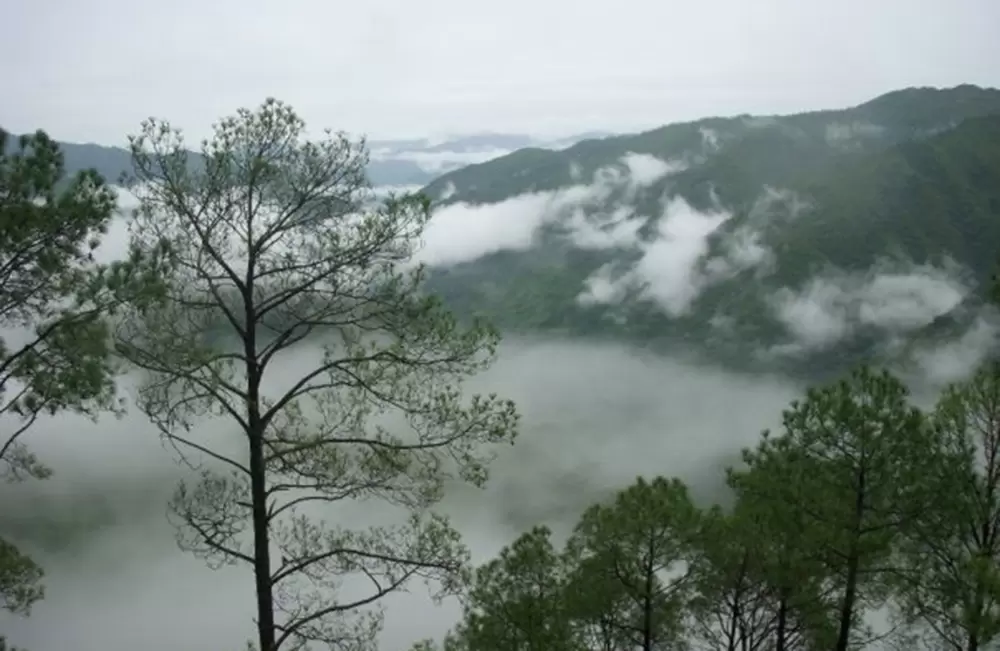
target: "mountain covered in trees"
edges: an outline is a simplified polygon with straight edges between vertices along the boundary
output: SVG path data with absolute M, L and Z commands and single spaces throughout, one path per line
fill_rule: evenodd
M 445 174 L 424 188 L 453 225 L 482 220 L 479 234 L 470 226 L 466 241 L 426 260 L 437 267 L 430 284 L 462 312 L 485 314 L 507 330 L 608 337 L 666 346 L 682 343 L 738 363 L 841 371 L 847 362 L 876 355 L 904 356 L 917 342 L 959 336 L 981 326 L 983 290 L 993 273 L 1000 221 L 1000 90 L 964 85 L 949 89 L 913 88 L 888 93 L 856 107 L 783 116 L 738 116 L 672 124 L 644 133 L 584 141 L 559 152 L 532 148 Z

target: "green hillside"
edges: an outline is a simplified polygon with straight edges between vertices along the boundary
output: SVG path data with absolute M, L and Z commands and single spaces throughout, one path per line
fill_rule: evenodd
M 890 93 L 854 108 L 786 116 L 715 118 L 668 126 L 640 134 L 583 142 L 564 151 L 525 150 L 445 175 L 424 189 L 441 204 L 491 204 L 529 192 L 544 192 L 586 183 L 600 168 L 622 168 L 621 157 L 633 152 L 686 163 L 686 167 L 627 197 L 613 192 L 599 205 L 583 207 L 589 218 L 598 218 L 631 201 L 627 207 L 644 220 L 643 241 L 633 248 L 585 249 L 575 247 L 558 221 L 547 220 L 530 251 L 505 250 L 435 271 L 431 285 L 462 312 L 486 314 L 509 331 L 548 332 L 627 339 L 648 344 L 678 344 L 748 364 L 761 361 L 749 353 L 783 346 L 795 325 L 775 321 L 775 298 L 806 291 L 822 277 L 837 277 L 870 294 L 892 284 L 917 283 L 900 269 L 930 265 L 971 290 L 958 304 L 918 328 L 907 326 L 911 341 L 967 327 L 996 262 L 1000 240 L 1000 90 L 961 86 L 951 89 L 909 89 Z M 703 275 L 741 235 L 752 234 L 771 257 L 769 264 L 730 270 L 725 278 L 706 283 L 688 313 L 668 314 L 637 286 L 625 288 L 614 302 L 582 306 L 579 298 L 588 278 L 602 269 L 627 269 L 655 237 L 665 197 L 681 197 L 698 210 L 722 210 L 733 215 L 708 237 L 708 250 L 695 267 Z M 783 359 L 780 363 L 815 368 L 818 361 L 840 367 L 856 357 L 880 354 L 887 338 L 875 326 L 893 315 L 865 316 L 873 307 L 840 297 L 846 317 L 861 324 L 836 344 Z M 895 290 L 905 308 L 905 287 Z M 876 280 L 879 273 L 896 274 L 888 280 Z

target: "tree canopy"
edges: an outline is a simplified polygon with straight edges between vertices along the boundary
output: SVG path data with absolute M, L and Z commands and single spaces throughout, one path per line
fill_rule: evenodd
M 130 185 L 140 201 L 129 225 L 136 255 L 166 248 L 170 262 L 164 301 L 128 311 L 114 332 L 117 352 L 147 374 L 137 404 L 187 459 L 205 463 L 200 483 L 180 486 L 171 504 L 181 545 L 215 564 L 247 563 L 255 574 L 259 649 L 268 651 L 314 643 L 372 649 L 382 614 L 368 607 L 419 577 L 433 581 L 445 594 L 458 590 L 468 554 L 446 519 L 430 511 L 449 480 L 483 483 L 496 446 L 513 441 L 519 419 L 513 403 L 495 396 L 467 396 L 462 380 L 488 367 L 494 356 L 499 335 L 485 323 L 462 326 L 435 297 L 420 290 L 425 269 L 409 264 L 429 215 L 427 200 L 416 194 L 376 202 L 365 176 L 365 143 L 329 131 L 318 140 L 308 139 L 304 123 L 289 106 L 269 99 L 255 111 L 243 110 L 219 123 L 211 140 L 202 143 L 200 165 L 192 165 L 180 132 L 153 119 L 131 140 L 134 170 Z M 326 503 L 377 499 L 410 512 L 403 524 L 358 530 L 331 521 Z M 222 444 L 197 428 L 216 419 L 237 428 L 242 444 Z M 371 590 L 355 599 L 342 596 L 342 583 L 349 574 L 368 577 Z M 304 341 L 322 352 L 301 354 Z

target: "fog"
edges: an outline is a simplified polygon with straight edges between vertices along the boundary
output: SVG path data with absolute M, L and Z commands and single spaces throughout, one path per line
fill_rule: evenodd
M 589 306 L 604 305 L 611 311 L 636 297 L 671 318 L 690 315 L 708 289 L 737 279 L 760 298 L 762 305 L 783 332 L 783 341 L 760 353 L 761 358 L 800 357 L 847 343 L 860 332 L 876 333 L 888 353 L 906 348 L 899 344 L 943 316 L 961 316 L 977 289 L 970 270 L 949 257 L 922 263 L 887 255 L 873 260 L 868 269 L 847 270 L 828 265 L 791 287 L 781 285 L 769 234 L 794 220 L 810 219 L 815 208 L 809 199 L 789 189 L 762 186 L 752 208 L 737 214 L 716 199 L 710 209 L 698 210 L 669 186 L 655 188 L 656 183 L 701 161 L 708 152 L 722 148 L 729 133 L 703 129 L 701 147 L 671 152 L 669 160 L 632 152 L 584 179 L 575 160 L 569 162 L 573 185 L 546 191 L 529 191 L 492 203 L 453 202 L 438 209 L 424 233 L 425 245 L 417 257 L 428 265 L 445 267 L 505 250 L 545 256 L 544 238 L 560 237 L 576 248 L 607 251 L 609 261 L 579 281 L 578 303 Z M 999 332 L 997 314 L 991 309 L 975 308 L 960 340 L 961 368 L 995 344 Z M 706 324 L 713 334 L 728 338 L 734 320 L 745 315 L 717 312 Z M 652 214 L 638 211 L 638 198 L 657 191 L 658 207 Z M 908 362 L 920 366 L 935 352 L 920 349 L 911 352 Z M 828 132 L 846 137 L 843 125 L 831 124 Z M 849 133 L 861 137 L 874 129 L 855 126 Z M 457 191 L 450 185 L 437 198 L 447 199 Z M 943 381 L 960 374 L 942 374 Z
M 506 339 L 495 366 L 469 383 L 471 391 L 494 391 L 516 401 L 524 417 L 519 442 L 501 450 L 488 488 L 451 487 L 441 506 L 465 537 L 476 562 L 484 562 L 531 525 L 545 523 L 564 536 L 584 508 L 643 475 L 669 474 L 686 479 L 699 502 L 722 497 L 722 468 L 736 461 L 740 447 L 753 444 L 762 429 L 778 425 L 781 411 L 803 388 L 780 376 L 737 374 L 722 368 L 609 343 L 540 339 Z M 241 648 L 254 635 L 252 574 L 247 566 L 214 571 L 176 547 L 165 513 L 168 496 L 187 471 L 142 415 L 132 411 L 120 420 L 108 416 L 95 423 L 79 417 L 61 416 L 39 422 L 24 440 L 57 472 L 50 480 L 7 486 L 0 498 L 0 522 L 47 570 L 47 595 L 26 619 L 0 614 L 0 628 L 12 643 L 30 650 L 131 651 L 137 648 L 206 651 Z M 427 255 L 438 261 L 472 259 L 484 253 L 484 242 L 516 249 L 531 247 L 535 229 L 554 215 L 571 215 L 571 235 L 581 245 L 604 247 L 637 245 L 629 228 L 603 241 L 576 207 L 598 201 L 609 185 L 639 189 L 679 168 L 677 163 L 633 156 L 622 161 L 627 172 L 598 175 L 592 185 L 581 185 L 553 194 L 517 199 L 520 224 L 502 218 L 512 206 L 457 206 L 440 211 L 425 234 Z M 826 274 L 799 293 L 778 296 L 790 323 L 806 330 L 846 302 L 863 302 L 852 312 L 874 323 L 921 322 L 923 314 L 949 308 L 968 290 L 946 269 L 886 267 L 864 277 Z M 631 274 L 665 282 L 693 282 L 687 289 L 646 286 L 652 298 L 691 301 L 702 289 L 711 266 L 692 271 L 705 257 L 706 228 L 691 226 L 698 220 L 725 221 L 727 214 L 702 215 L 683 202 L 667 201 L 659 232 Z M 904 375 L 925 402 L 943 382 L 962 378 L 993 343 L 997 328 L 983 320 L 961 338 L 918 350 L 918 363 Z M 422 585 L 414 583 L 411 594 L 389 598 L 381 650 L 405 649 L 417 639 L 441 636 L 460 614 L 457 601 L 434 606 Z M 344 503 L 324 514 L 342 525 L 360 527 L 395 516 L 390 509 Z M 100 524 L 54 545 L 39 533 L 48 521 L 82 521 L 94 517 Z M 286 386 L 301 358 L 315 353 L 305 346 L 292 351 L 271 370 L 270 382 Z M 767 256 L 737 255 L 752 250 L 751 230 L 720 254 L 732 264 L 765 264 Z M 115 221 L 99 255 L 104 260 L 119 256 L 127 238 L 123 222 Z M 241 446 L 240 433 L 215 420 L 199 433 L 226 446 Z M 795 198 L 765 188 L 761 203 L 785 202 L 787 217 L 798 211 Z M 445 225 L 481 216 L 482 220 L 464 225 L 465 240 Z M 670 258 L 680 267 L 655 271 L 654 261 Z M 645 218 L 615 214 L 602 219 L 629 221 Z M 131 394 L 132 378 L 123 380 L 123 394 Z M 607 289 L 598 300 L 610 301 L 615 292 Z
M 515 400 L 525 416 L 519 443 L 502 451 L 487 489 L 459 488 L 448 493 L 441 509 L 453 516 L 478 561 L 486 560 L 528 526 L 543 522 L 565 534 L 583 508 L 643 474 L 675 474 L 690 481 L 697 496 L 706 500 L 719 490 L 722 466 L 731 461 L 741 445 L 752 443 L 761 428 L 775 424 L 782 408 L 796 394 L 796 388 L 779 378 L 742 376 L 610 345 L 541 341 L 507 341 L 495 366 L 472 383 L 473 390 L 495 390 Z M 0 623 L 11 642 L 38 651 L 65 649 L 124 651 L 138 648 L 203 650 L 236 649 L 253 634 L 250 568 L 237 567 L 214 571 L 176 548 L 165 514 L 165 500 L 184 471 L 141 414 L 133 413 L 120 420 L 108 418 L 96 424 L 69 416 L 42 421 L 29 437 L 33 447 L 57 472 L 49 481 L 11 486 L 16 496 L 43 495 L 45 508 L 33 507 L 35 518 L 51 517 L 60 502 L 84 509 L 99 499 L 109 503 L 116 520 L 58 550 L 32 549 L 47 571 L 48 594 L 28 618 L 3 617 Z M 420 637 L 441 635 L 458 615 L 457 602 L 434 607 L 418 583 L 411 594 L 390 600 L 381 649 L 403 649 Z M 363 526 L 378 515 L 349 505 L 335 511 L 344 524 Z M 294 358 L 310 351 L 298 350 L 275 371 L 274 381 L 284 383 L 283 374 L 294 372 Z M 239 436 L 213 425 L 212 437 Z M 9 495 L 5 509 L 17 511 L 18 505 Z

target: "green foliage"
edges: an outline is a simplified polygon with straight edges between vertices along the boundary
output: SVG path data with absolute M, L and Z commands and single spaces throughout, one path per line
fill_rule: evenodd
M 691 562 L 699 522 L 698 514 L 683 483 L 675 479 L 656 478 L 650 482 L 640 478 L 635 484 L 619 493 L 611 505 L 593 505 L 584 513 L 567 546 L 567 553 L 580 569 L 575 578 L 577 586 L 572 592 L 577 598 L 571 600 L 578 621 L 612 635 L 623 642 L 645 648 L 661 648 L 677 642 L 681 629 L 682 619 L 689 597 L 690 577 L 686 566 Z
M 57 146 L 41 131 L 31 137 L 22 137 L 15 152 L 0 158 L 0 296 L 0 318 L 6 327 L 33 329 L 35 335 L 19 346 L 0 341 L 0 411 L 20 419 L 20 426 L 0 444 L 0 458 L 15 477 L 31 476 L 44 477 L 48 472 L 17 440 L 40 415 L 67 409 L 90 412 L 110 405 L 114 387 L 108 355 L 107 332 L 102 315 L 87 295 L 99 272 L 92 255 L 108 225 L 115 205 L 115 195 L 94 172 L 81 172 L 64 190 L 57 192 L 56 185 L 63 179 L 63 161 Z M 0 149 L 6 150 L 6 134 L 0 132 Z
M 502 251 L 431 274 L 428 284 L 461 313 L 486 315 L 507 331 L 545 332 L 626 340 L 647 345 L 693 349 L 730 366 L 782 368 L 819 382 L 885 354 L 881 334 L 865 328 L 826 350 L 807 351 L 799 356 L 761 360 L 755 353 L 788 342 L 789 334 L 770 301 L 780 288 L 801 289 L 818 274 L 832 269 L 864 275 L 885 259 L 907 266 L 953 259 L 967 268 L 969 285 L 985 288 L 995 267 L 995 243 L 1000 237 L 1000 146 L 1000 91 L 964 85 L 948 90 L 916 89 L 892 93 L 851 109 L 764 118 L 715 118 L 670 125 L 649 132 L 585 142 L 559 152 L 523 152 L 448 173 L 425 188 L 429 196 L 439 197 L 446 188 L 456 188 L 442 203 L 501 201 L 527 192 L 563 189 L 574 184 L 589 184 L 597 169 L 625 167 L 619 160 L 629 152 L 651 154 L 667 160 L 685 159 L 690 165 L 626 200 L 617 193 L 582 210 L 588 215 L 607 215 L 625 207 L 650 220 L 639 233 L 648 239 L 663 212 L 662 197 L 682 197 L 698 210 L 724 209 L 733 215 L 709 240 L 710 252 L 720 253 L 728 237 L 748 228 L 774 255 L 774 266 L 737 273 L 703 289 L 688 315 L 671 315 L 635 290 L 610 305 L 581 305 L 578 300 L 589 277 L 605 265 L 624 270 L 639 253 L 635 249 L 572 250 L 557 224 L 544 226 L 533 249 L 526 251 Z M 794 192 L 795 202 L 773 202 L 766 189 Z M 702 143 L 705 128 L 718 135 L 717 150 Z M 941 323 L 925 326 L 916 336 L 933 337 Z M 726 330 L 710 325 L 720 315 L 733 324 Z M 968 325 L 957 312 L 955 328 Z M 576 180 L 569 173 L 574 166 L 580 173 Z
M 697 578 L 690 613 L 690 636 L 707 648 L 730 649 L 760 649 L 770 644 L 789 650 L 808 648 L 814 643 L 829 641 L 831 634 L 830 603 L 825 585 L 827 573 L 811 556 L 803 540 L 803 530 L 788 526 L 789 517 L 778 502 L 757 499 L 745 492 L 740 494 L 733 510 L 727 513 L 716 507 L 706 513 L 693 575 Z M 754 473 L 765 472 L 759 466 Z
M 533 651 L 556 651 L 576 648 L 568 608 L 563 597 L 567 581 L 564 563 L 550 541 L 551 532 L 545 527 L 536 527 L 502 550 L 499 557 L 478 569 L 468 595 L 464 622 L 457 638 L 470 649 L 494 649 L 498 651 L 517 651 L 525 649 Z
M 303 121 L 287 106 L 270 98 L 255 111 L 244 109 L 218 123 L 213 139 L 202 143 L 201 165 L 192 165 L 180 132 L 151 119 L 131 141 L 135 175 L 131 184 L 141 203 L 132 218 L 132 248 L 138 254 L 167 253 L 163 300 L 154 305 L 132 305 L 114 332 L 117 352 L 149 377 L 139 392 L 138 405 L 180 452 L 206 462 L 201 481 L 180 486 L 171 503 L 180 545 L 212 564 L 247 563 L 254 571 L 259 649 L 265 651 L 313 643 L 371 648 L 382 623 L 378 600 L 422 577 L 445 594 L 457 592 L 465 578 L 468 553 L 447 520 L 432 513 L 447 481 L 462 480 L 482 486 L 497 445 L 514 441 L 519 417 L 513 404 L 496 396 L 464 396 L 461 383 L 493 362 L 499 336 L 487 323 L 460 324 L 436 298 L 421 291 L 424 269 L 406 267 L 429 216 L 428 200 L 420 195 L 395 196 L 376 205 L 365 175 L 366 145 L 329 132 L 321 140 L 307 140 Z M 406 508 L 412 516 L 398 526 L 353 530 L 315 517 L 312 505 L 370 498 Z M 217 419 L 240 431 L 243 444 L 235 448 L 188 430 Z M 344 575 L 361 574 L 371 579 L 371 592 L 349 601 L 338 595 Z M 321 351 L 304 351 L 299 344 L 309 338 Z M 272 562 L 271 546 L 280 551 L 280 562 Z
M 1000 597 L 1000 539 L 997 482 L 1000 477 L 1000 367 L 991 361 L 969 382 L 950 387 L 930 415 L 911 405 L 905 385 L 887 372 L 860 367 L 839 381 L 811 389 L 784 412 L 781 435 L 764 432 L 758 445 L 744 451 L 744 464 L 727 472 L 734 499 L 732 507 L 695 508 L 680 480 L 640 478 L 609 501 L 586 509 L 561 553 L 553 548 L 550 531 L 541 525 L 523 535 L 475 574 L 463 620 L 449 635 L 450 648 L 483 651 L 514 649 L 697 649 L 734 651 L 860 649 L 889 638 L 901 648 L 954 649 L 965 651 L 988 648 L 1000 631 L 997 601 Z M 888 604 L 896 613 L 893 630 L 877 632 L 864 623 L 864 615 Z
M 66 179 L 63 153 L 43 131 L 11 141 L 7 133 L 0 129 L 0 324 L 7 330 L 22 333 L 0 339 L 0 414 L 10 424 L 0 442 L 0 473 L 6 481 L 48 477 L 51 472 L 20 440 L 39 418 L 70 410 L 94 417 L 101 410 L 115 409 L 115 369 L 110 353 L 107 318 L 126 297 L 143 306 L 156 297 L 155 277 L 158 269 L 154 259 L 135 257 L 110 265 L 98 264 L 93 257 L 113 215 L 117 197 L 97 172 L 88 169 Z M 0 594 L 6 609 L 27 615 L 32 604 L 43 596 L 41 568 L 5 540 L 0 540 Z
M 882 606 L 888 597 L 886 565 L 902 532 L 926 509 L 927 491 L 919 490 L 930 468 L 931 437 L 922 413 L 909 405 L 906 387 L 890 374 L 861 367 L 845 379 L 820 389 L 810 389 L 805 399 L 792 405 L 783 415 L 784 433 L 779 439 L 766 436 L 759 447 L 745 456 L 751 471 L 734 479 L 737 488 L 771 504 L 779 504 L 782 516 L 788 518 L 780 530 L 793 537 L 802 531 L 803 538 L 793 544 L 820 563 L 824 571 L 811 576 L 828 576 L 839 585 L 837 601 L 839 631 L 834 649 L 847 650 L 862 611 Z M 768 469 L 763 473 L 753 473 L 758 465 Z
M 41 568 L 7 541 L 0 540 L 0 596 L 2 596 L 2 607 L 8 611 L 20 614 L 29 614 L 32 604 L 44 597 L 44 589 L 41 585 L 43 574 Z
M 900 560 L 900 614 L 904 621 L 917 626 L 928 649 L 943 644 L 959 649 L 987 648 L 1000 634 L 1000 455 L 1000 366 L 992 360 L 967 381 L 949 386 L 943 393 L 932 415 L 936 436 L 935 446 L 931 451 L 935 459 L 926 479 L 928 496 L 918 526 L 910 527 Z

